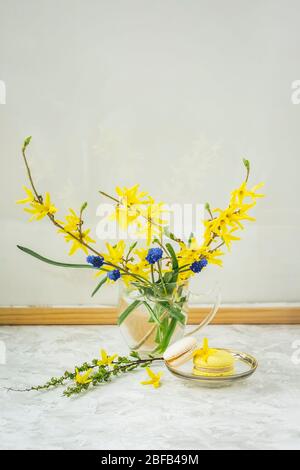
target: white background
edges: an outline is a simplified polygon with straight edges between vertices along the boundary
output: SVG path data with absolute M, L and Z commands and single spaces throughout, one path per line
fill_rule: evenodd
M 300 78 L 300 1 L 236 0 L 110 0 L 26 0 L 0 0 L 0 79 L 7 83 L 6 105 L 0 105 L 1 211 L 0 305 L 73 305 L 114 303 L 117 293 L 113 287 L 103 289 L 96 299 L 89 298 L 95 283 L 89 271 L 69 271 L 42 264 L 17 250 L 17 242 L 56 259 L 68 260 L 68 247 L 47 221 L 29 223 L 27 215 L 14 202 L 23 196 L 21 185 L 27 183 L 20 153 L 23 138 L 31 134 L 30 161 L 40 191 L 49 190 L 62 216 L 69 207 L 77 207 L 85 200 L 89 201 L 88 217 L 90 226 L 95 229 L 97 223 L 96 208 L 99 202 L 98 190 L 112 191 L 116 185 L 130 185 L 138 182 L 156 198 L 169 202 L 194 203 L 210 201 L 213 206 L 225 206 L 231 189 L 239 184 L 243 175 L 241 157 L 248 156 L 253 168 L 251 182 L 265 181 L 267 197 L 260 202 L 255 212 L 257 223 L 248 227 L 225 260 L 223 270 L 213 266 L 196 281 L 196 289 L 209 278 L 222 280 L 223 301 L 233 303 L 256 302 L 299 302 L 300 260 L 299 235 L 300 105 L 291 104 L 291 82 Z M 80 261 L 84 259 L 80 254 L 72 259 Z

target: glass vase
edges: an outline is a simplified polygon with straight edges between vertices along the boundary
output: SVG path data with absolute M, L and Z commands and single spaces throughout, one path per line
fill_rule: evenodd
M 141 292 L 135 285 L 122 285 L 119 298 L 118 313 L 118 322 L 122 334 L 129 348 L 143 354 L 161 355 L 170 344 L 180 339 L 187 334 L 194 334 L 210 322 L 216 314 L 220 303 L 219 293 L 218 289 L 214 289 L 210 292 L 195 294 L 189 291 L 187 282 L 179 284 L 167 284 L 155 290 Z M 186 327 L 188 319 L 188 307 L 189 301 L 198 302 L 205 307 L 205 317 L 197 327 L 187 333 Z

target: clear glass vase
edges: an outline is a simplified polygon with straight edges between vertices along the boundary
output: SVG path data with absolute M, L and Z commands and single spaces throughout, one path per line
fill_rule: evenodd
M 215 288 L 208 292 L 195 294 L 189 291 L 188 284 L 165 284 L 163 290 L 161 287 L 155 291 L 139 291 L 135 285 L 126 286 L 122 285 L 119 299 L 118 314 L 118 321 L 121 332 L 129 348 L 143 354 L 149 354 L 158 355 L 163 353 L 170 344 L 180 339 L 187 334 L 194 334 L 210 322 L 216 314 L 220 303 L 220 299 L 219 290 Z M 198 326 L 187 333 L 186 328 L 188 317 L 188 307 L 189 301 L 198 302 L 204 307 L 205 314 L 204 318 Z

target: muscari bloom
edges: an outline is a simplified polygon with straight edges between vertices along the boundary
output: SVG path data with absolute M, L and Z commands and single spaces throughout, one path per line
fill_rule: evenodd
M 158 388 L 160 385 L 160 381 L 163 374 L 162 372 L 158 372 L 156 375 L 148 366 L 146 369 L 146 370 L 150 378 L 149 380 L 143 381 L 140 383 L 143 385 L 153 385 L 154 388 Z
M 160 260 L 161 259 L 163 254 L 163 250 L 160 248 L 150 248 L 146 257 L 146 261 L 147 260 L 149 264 L 153 264 Z
M 104 262 L 104 258 L 101 256 L 95 256 L 91 255 L 86 258 L 87 263 L 88 263 L 95 267 L 96 268 L 101 268 L 103 266 Z
M 120 278 L 121 275 L 119 270 L 117 269 L 110 271 L 107 273 L 107 277 L 111 280 L 115 282 L 116 281 Z
M 198 261 L 193 262 L 191 266 L 190 267 L 191 271 L 195 273 L 199 273 L 201 272 L 203 268 L 207 266 L 208 262 L 206 258 L 204 258 Z

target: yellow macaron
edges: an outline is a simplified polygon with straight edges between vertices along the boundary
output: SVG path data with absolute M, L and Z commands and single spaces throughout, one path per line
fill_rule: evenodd
M 209 377 L 224 377 L 232 375 L 234 372 L 235 360 L 233 356 L 228 352 L 224 350 L 220 349 L 215 349 L 209 348 L 208 341 L 205 337 L 202 349 L 199 349 L 194 352 L 193 364 L 194 362 L 193 374 L 198 376 Z

